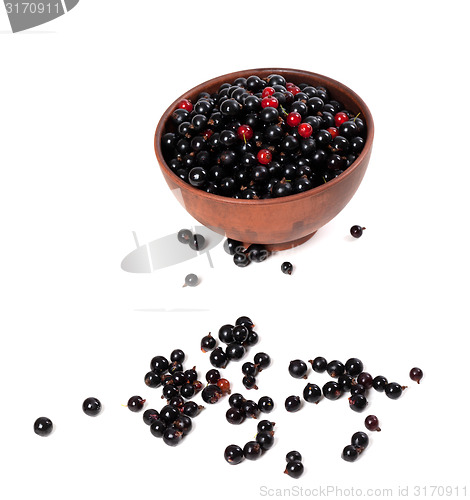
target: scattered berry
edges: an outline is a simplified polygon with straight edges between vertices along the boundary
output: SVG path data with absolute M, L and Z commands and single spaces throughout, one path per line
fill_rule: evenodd
M 285 403 L 285 409 L 289 412 L 296 412 L 300 409 L 301 405 L 301 400 L 299 396 L 290 396 L 286 398 Z
M 301 360 L 297 359 L 290 362 L 289 367 L 288 369 L 291 376 L 295 378 L 302 378 L 306 379 L 307 377 L 306 373 L 307 373 L 308 368 L 305 362 Z
M 210 384 L 203 389 L 201 394 L 202 398 L 206 403 L 211 404 L 215 404 L 223 395 L 223 393 L 221 389 L 216 385 Z
M 271 449 L 274 444 L 274 431 L 262 431 L 257 434 L 256 439 L 260 446 L 263 451 L 267 451 L 267 450 Z
M 285 262 L 281 264 L 281 271 L 285 274 L 291 275 L 293 271 L 293 265 L 289 262 Z
M 259 352 L 261 353 L 257 353 L 254 357 L 254 363 L 258 366 L 258 370 L 261 371 L 269 366 L 271 362 L 270 356 L 263 352 Z
M 151 409 L 147 409 L 143 414 L 143 420 L 146 425 L 151 425 L 153 421 L 157 420 L 159 418 L 159 414 L 157 410 Z
M 411 380 L 415 381 L 419 384 L 423 376 L 423 373 L 421 369 L 416 367 L 413 367 L 410 372 L 410 376 Z
M 366 417 L 365 422 L 365 426 L 368 430 L 372 431 L 376 431 L 380 432 L 381 430 L 379 426 L 379 422 L 378 418 L 374 415 L 370 415 Z
M 50 435 L 53 429 L 53 424 L 51 420 L 49 418 L 45 417 L 39 417 L 34 423 L 34 432 L 38 435 L 42 437 L 46 437 L 46 436 Z
M 338 383 L 336 382 L 330 381 L 325 384 L 322 389 L 323 394 L 325 398 L 331 400 L 335 400 L 339 398 L 341 396 L 342 392 L 340 387 Z
M 339 361 L 335 360 L 330 362 L 327 365 L 326 370 L 331 377 L 336 378 L 345 373 L 345 368 L 343 364 Z
M 391 382 L 385 386 L 385 394 L 391 399 L 397 399 L 401 396 L 403 391 L 406 387 L 407 386 L 402 386 L 399 384 L 395 382 Z
M 190 274 L 188 274 L 185 278 L 185 282 L 183 286 L 184 287 L 188 286 L 190 287 L 194 287 L 198 285 L 199 281 L 199 280 L 198 276 L 192 273 Z
M 312 360 L 309 360 L 309 362 L 312 366 L 313 371 L 317 373 L 322 373 L 326 371 L 327 365 L 327 360 L 323 357 L 317 357 Z
M 354 238 L 358 238 L 362 236 L 363 232 L 363 231 L 367 228 L 356 225 L 355 225 L 350 228 L 350 233 Z
M 348 462 L 353 462 L 357 459 L 359 455 L 357 450 L 356 449 L 353 445 L 348 445 L 343 449 L 342 456 L 343 459 Z
M 93 397 L 86 398 L 82 405 L 82 408 L 85 414 L 89 416 L 97 416 L 101 411 L 101 403 L 98 399 Z
M 227 462 L 232 465 L 234 465 L 238 464 L 244 460 L 245 456 L 244 457 L 244 452 L 239 445 L 230 445 L 225 449 L 224 453 L 224 457 Z
M 258 406 L 261 412 L 265 413 L 269 413 L 273 410 L 274 406 L 274 404 L 273 399 L 267 396 L 264 396 L 260 398 L 258 402 Z
M 308 383 L 304 389 L 303 392 L 303 397 L 307 402 L 312 403 L 318 404 L 319 400 L 321 399 L 322 393 L 322 392 L 319 386 L 315 384 L 309 383 Z
M 262 450 L 260 444 L 256 441 L 248 441 L 250 442 L 246 443 L 243 449 L 243 453 L 245 458 L 249 460 L 256 460 L 260 458 L 262 453 Z
M 293 478 L 298 478 L 303 474 L 304 468 L 303 464 L 299 461 L 295 460 L 297 461 L 289 461 L 286 466 L 284 473 L 288 475 Z
M 132 396 L 128 401 L 128 402 L 127 406 L 129 410 L 133 412 L 137 412 L 141 411 L 143 407 L 146 400 L 141 398 L 140 396 Z
M 363 411 L 367 405 L 368 403 L 366 397 L 362 394 L 355 394 L 348 398 L 350 408 L 354 411 L 359 412 Z
M 385 388 L 388 383 L 388 380 L 383 376 L 378 376 L 374 377 L 372 382 L 372 386 L 376 391 L 380 392 L 384 392 Z
M 243 423 L 246 417 L 245 412 L 240 408 L 231 407 L 227 410 L 226 415 L 226 419 L 230 424 L 237 425 Z
M 177 237 L 178 241 L 184 244 L 189 244 L 189 242 L 191 239 L 193 235 L 191 231 L 187 229 L 182 229 L 178 232 Z

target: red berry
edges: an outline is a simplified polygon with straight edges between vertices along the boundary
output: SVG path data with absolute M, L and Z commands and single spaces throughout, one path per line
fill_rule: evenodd
M 285 88 L 295 96 L 297 93 L 301 92 L 301 89 L 295 85 L 293 85 L 287 88 Z
M 331 135 L 333 139 L 339 135 L 339 132 L 337 128 L 335 127 L 331 127 L 327 129 L 327 130 Z
M 302 123 L 298 128 L 298 132 L 303 138 L 307 138 L 311 136 L 313 131 L 313 130 L 312 126 L 308 123 Z
M 237 131 L 237 135 L 239 139 L 244 140 L 250 140 L 253 136 L 253 130 L 250 126 L 246 125 L 242 125 L 238 127 Z
M 230 394 L 230 382 L 226 379 L 222 378 L 217 381 L 217 386 L 222 390 L 223 394 Z
M 340 112 L 336 114 L 334 118 L 335 120 L 336 127 L 338 127 L 343 123 L 349 120 L 349 116 L 345 113 L 344 112 Z
M 262 99 L 261 104 L 262 108 L 271 107 L 277 108 L 279 104 L 278 100 L 276 98 L 272 97 L 266 97 Z
M 302 118 L 300 114 L 301 113 L 295 112 L 290 112 L 286 118 L 286 120 L 287 124 L 291 127 L 295 127 L 299 125 L 301 122 Z
M 257 157 L 258 161 L 263 165 L 267 165 L 268 164 L 272 161 L 272 153 L 267 149 L 262 149 L 258 152 Z
M 262 98 L 271 96 L 275 93 L 275 89 L 272 87 L 265 87 L 262 92 Z
M 212 129 L 207 129 L 202 133 L 202 137 L 206 140 L 207 140 L 211 137 L 214 132 Z
M 193 110 L 193 104 L 188 99 L 184 99 L 179 102 L 178 107 L 180 109 L 184 109 L 190 112 Z

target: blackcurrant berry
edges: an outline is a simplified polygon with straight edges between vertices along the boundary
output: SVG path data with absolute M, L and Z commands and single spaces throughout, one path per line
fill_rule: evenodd
M 246 326 L 242 325 L 237 325 L 233 327 L 232 332 L 232 336 L 234 341 L 238 343 L 242 343 L 246 341 L 248 337 L 249 333 L 249 329 Z
M 208 335 L 203 337 L 201 340 L 201 351 L 205 353 L 205 352 L 212 351 L 216 346 L 216 339 L 209 333 Z
M 265 451 L 269 450 L 274 444 L 274 432 L 272 431 L 260 431 L 256 436 L 256 441 L 259 443 L 262 450 Z
M 84 413 L 90 416 L 97 416 L 101 411 L 101 403 L 98 399 L 93 397 L 89 397 L 83 402 L 82 407 Z
M 214 404 L 223 396 L 223 392 L 217 385 L 211 384 L 210 384 L 203 389 L 201 394 L 202 398 L 206 403 L 210 404 Z
M 391 382 L 385 386 L 385 394 L 391 399 L 398 399 L 401 395 L 403 391 L 406 387 L 399 384 L 395 382 Z
M 290 362 L 289 367 L 288 369 L 291 376 L 295 378 L 302 378 L 306 379 L 307 377 L 306 373 L 308 369 L 306 363 L 299 359 L 297 359 Z
M 274 429 L 275 423 L 268 420 L 262 420 L 258 422 L 257 426 L 257 430 L 258 432 L 269 431 L 273 431 Z
M 239 360 L 243 357 L 245 353 L 245 349 L 242 344 L 241 344 L 237 342 L 232 342 L 227 346 L 225 351 L 227 356 L 228 360 L 234 360 L 238 361 Z
M 351 443 L 356 449 L 360 448 L 362 452 L 362 450 L 366 449 L 369 443 L 369 439 L 367 434 L 363 432 L 358 432 L 354 433 L 351 439 Z
M 342 456 L 343 459 L 348 462 L 353 462 L 357 459 L 359 455 L 358 452 L 354 446 L 350 445 L 348 445 L 343 449 Z
M 409 377 L 410 375 L 411 380 L 415 381 L 419 384 L 423 376 L 423 373 L 421 369 L 417 367 L 415 367 L 411 369 L 410 372 Z
M 246 459 L 251 460 L 256 460 L 261 457 L 262 451 L 261 447 L 259 443 L 255 441 L 248 441 L 250 442 L 246 443 L 243 449 L 243 453 Z
M 346 392 L 350 391 L 351 388 L 354 382 L 354 380 L 352 376 L 347 374 L 344 374 L 338 377 L 338 383 L 343 393 Z
M 229 398 L 229 405 L 236 408 L 242 408 L 242 406 L 246 401 L 246 399 L 239 393 L 233 393 Z
M 363 364 L 361 360 L 357 358 L 351 358 L 346 361 L 345 366 L 346 373 L 352 376 L 356 376 L 363 371 Z
M 172 426 L 168 427 L 167 427 L 163 433 L 163 441 L 168 445 L 173 447 L 179 444 L 183 436 L 183 433 Z
M 368 403 L 366 397 L 362 394 L 357 394 L 350 396 L 348 400 L 349 401 L 349 405 L 352 410 L 358 412 L 362 412 L 366 407 Z
M 182 242 L 180 243 L 188 244 L 190 240 L 192 237 L 192 233 L 190 230 L 186 229 L 181 229 L 178 233 L 177 235 L 178 241 Z
M 245 400 L 247 401 L 243 402 L 242 407 L 241 407 L 244 411 L 247 417 L 251 417 L 252 418 L 257 419 L 260 413 L 260 410 L 258 406 L 254 401 L 250 400 Z
M 168 370 L 169 364 L 168 360 L 165 357 L 161 356 L 155 356 L 151 361 L 150 366 L 151 370 L 159 374 L 163 374 L 164 373 Z
M 259 366 L 258 367 L 259 372 L 260 371 L 268 367 L 269 367 L 270 363 L 271 363 L 271 359 L 269 355 L 263 352 L 259 352 L 261 353 L 257 353 L 254 357 L 254 363 Z
M 345 368 L 343 364 L 339 361 L 335 360 L 328 363 L 326 369 L 328 373 L 331 377 L 336 378 L 345 373 Z
M 252 389 L 257 390 L 258 388 L 256 384 L 256 379 L 254 376 L 250 375 L 245 375 L 242 380 L 242 382 L 245 388 L 248 389 Z
M 160 438 L 162 438 L 165 430 L 166 430 L 167 426 L 167 424 L 162 420 L 157 418 L 150 423 L 150 431 L 153 436 Z
M 199 405 L 193 401 L 189 401 L 184 404 L 184 405 L 182 409 L 182 413 L 192 418 L 196 416 L 204 407 Z
M 303 397 L 307 402 L 311 403 L 315 403 L 317 404 L 321 398 L 322 394 L 322 392 L 319 386 L 315 384 L 309 383 L 308 383 L 304 389 L 303 392 Z
M 253 377 L 257 375 L 258 373 L 258 366 L 250 362 L 247 362 L 242 365 L 242 371 L 244 375 L 253 376 Z
M 388 380 L 383 376 L 378 376 L 374 377 L 373 382 L 372 380 L 372 385 L 375 390 L 379 392 L 384 392 L 385 388 L 388 383 Z
M 212 365 L 213 366 L 217 368 L 225 368 L 227 364 L 228 360 L 227 354 L 225 353 L 221 347 L 218 347 L 212 351 L 210 355 L 210 361 Z
M 284 473 L 293 478 L 298 478 L 303 474 L 304 468 L 302 462 L 295 460 L 296 461 L 291 461 L 287 462 L 287 463 Z
M 299 410 L 301 406 L 301 400 L 299 396 L 290 396 L 286 398 L 285 403 L 285 409 L 289 412 L 295 412 Z
M 358 238 L 362 236 L 363 232 L 366 228 L 358 225 L 355 225 L 350 228 L 350 233 L 354 238 Z
M 147 409 L 143 414 L 143 420 L 146 425 L 151 425 L 153 421 L 157 420 L 159 418 L 159 414 L 157 410 L 151 409 Z
M 34 423 L 33 429 L 36 434 L 42 437 L 46 437 L 46 436 L 50 435 L 53 429 L 53 424 L 51 420 L 49 418 L 45 417 L 39 417 Z
M 244 453 L 242 449 L 237 445 L 230 445 L 225 449 L 224 453 L 224 457 L 227 462 L 232 465 L 234 465 L 238 464 L 244 460 Z
M 366 389 L 370 389 L 372 387 L 373 383 L 373 378 L 369 373 L 365 372 L 361 372 L 357 377 L 357 383 L 363 385 Z
M 325 398 L 330 400 L 334 400 L 338 399 L 341 395 L 342 394 L 341 389 L 338 383 L 336 382 L 330 381 L 325 384 L 322 389 L 323 394 Z
M 230 424 L 237 425 L 241 424 L 245 419 L 246 418 L 245 413 L 242 409 L 233 407 L 231 407 L 227 410 L 226 415 L 226 419 Z
M 221 377 L 219 370 L 215 369 L 210 369 L 206 374 L 206 381 L 211 384 L 216 384 L 217 382 Z
M 167 404 L 160 411 L 159 415 L 159 419 L 166 423 L 168 425 L 172 424 L 178 417 L 180 413 L 178 409 L 171 405 Z
M 187 435 L 191 430 L 192 428 L 192 421 L 190 417 L 185 415 L 181 415 L 174 421 L 173 425 L 178 431 L 182 432 L 183 436 Z
M 289 262 L 285 262 L 281 264 L 281 271 L 285 274 L 291 275 L 293 271 L 293 265 Z
M 327 367 L 327 360 L 323 357 L 317 357 L 312 360 L 309 360 L 309 362 L 312 366 L 313 371 L 317 373 L 324 373 Z
M 273 402 L 272 398 L 271 398 L 267 396 L 264 396 L 260 398 L 258 402 L 258 406 L 261 412 L 265 413 L 269 413 L 273 410 L 274 406 L 274 402 Z
M 379 426 L 379 422 L 378 418 L 374 415 L 371 415 L 367 416 L 364 423 L 366 428 L 371 431 L 376 431 L 380 432 L 381 430 Z
M 140 396 L 132 396 L 128 401 L 128 402 L 127 406 L 129 410 L 133 412 L 137 412 L 141 411 L 143 407 L 146 400 L 141 398 Z

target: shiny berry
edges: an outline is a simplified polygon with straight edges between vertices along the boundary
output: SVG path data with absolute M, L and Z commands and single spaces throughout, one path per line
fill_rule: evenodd
M 206 403 L 210 404 L 214 404 L 223 396 L 223 392 L 222 391 L 217 385 L 211 384 L 204 388 L 201 394 L 202 398 Z
M 349 116 L 346 113 L 342 112 L 338 112 L 334 117 L 336 127 L 340 127 L 341 124 L 349 120 Z
M 287 115 L 286 120 L 287 125 L 288 125 L 293 128 L 299 126 L 302 120 L 302 116 L 297 112 L 292 112 Z
M 34 423 L 33 429 L 36 434 L 42 437 L 46 437 L 46 436 L 50 435 L 53 429 L 53 424 L 51 420 L 49 418 L 45 417 L 39 417 Z
M 289 412 L 295 412 L 299 410 L 301 406 L 301 400 L 299 396 L 290 396 L 286 398 L 285 403 L 285 409 Z
M 302 378 L 306 379 L 307 377 L 306 373 L 308 369 L 306 363 L 299 359 L 297 359 L 290 362 L 288 370 L 291 376 L 295 378 Z
M 345 368 L 343 364 L 339 361 L 335 360 L 328 363 L 326 369 L 328 373 L 331 377 L 336 378 L 345 373 Z
M 327 360 L 323 357 L 317 357 L 312 360 L 309 360 L 309 362 L 312 366 L 313 371 L 317 373 L 322 373 L 326 371 L 327 365 Z
M 261 96 L 262 98 L 271 96 L 275 93 L 275 89 L 272 87 L 265 87 L 262 92 Z
M 257 157 L 257 159 L 260 164 L 264 165 L 268 165 L 272 160 L 272 152 L 267 149 L 262 149 L 258 152 Z
M 303 124 L 299 125 L 298 130 L 299 135 L 304 138 L 307 138 L 311 136 L 313 132 L 313 130 L 312 126 L 308 123 L 301 123 Z
M 253 136 L 253 129 L 248 125 L 241 125 L 237 130 L 237 134 L 238 138 L 245 141 L 245 142 L 251 140 Z
M 300 477 L 303 473 L 304 469 L 302 462 L 301 462 L 297 460 L 293 461 L 289 461 L 286 466 L 284 473 L 291 477 L 296 479 Z
M 193 110 L 193 105 L 190 100 L 186 99 L 182 99 L 178 104 L 178 108 L 180 109 L 184 109 L 190 112 Z
M 224 453 L 224 457 L 227 462 L 232 465 L 235 465 L 241 463 L 244 459 L 244 453 L 240 446 L 236 445 L 230 445 L 225 449 Z
M 259 372 L 260 371 L 268 367 L 269 367 L 270 363 L 271 363 L 271 359 L 269 355 L 263 352 L 259 352 L 261 353 L 257 353 L 254 357 L 254 363 L 259 366 L 258 367 Z
M 361 372 L 357 377 L 357 383 L 363 385 L 366 389 L 370 389 L 372 387 L 373 383 L 373 378 L 369 373 L 365 372 Z
M 242 380 L 242 382 L 245 388 L 248 389 L 252 389 L 257 390 L 258 388 L 256 384 L 256 380 L 254 376 L 250 375 L 245 375 Z
M 82 405 L 82 408 L 85 414 L 91 416 L 97 416 L 101 411 L 101 403 L 98 399 L 93 397 L 86 398 Z
M 339 130 L 335 127 L 329 127 L 327 130 L 330 134 L 333 139 L 337 137 L 339 134 Z
M 358 412 L 362 412 L 366 407 L 368 403 L 366 397 L 362 394 L 355 394 L 348 398 L 350 408 L 354 411 Z
M 423 373 L 421 369 L 417 367 L 415 367 L 411 369 L 410 372 L 409 377 L 410 375 L 411 380 L 415 381 L 419 384 L 423 376 Z
M 381 430 L 379 426 L 379 422 L 378 418 L 374 415 L 371 415 L 367 416 L 364 423 L 366 428 L 371 431 L 375 431 L 380 432 Z
M 209 332 L 209 334 L 201 339 L 201 351 L 205 353 L 209 351 L 212 351 L 216 346 L 216 340 Z
M 367 434 L 363 432 L 357 432 L 355 433 L 354 433 L 351 439 L 351 445 L 353 445 L 356 449 L 356 450 L 360 449 L 362 451 L 367 448 L 367 447 L 369 443 L 369 439 Z
M 165 431 L 167 427 L 167 423 L 162 420 L 157 418 L 150 423 L 150 430 L 151 434 L 155 437 L 162 438 Z
M 322 393 L 322 392 L 319 386 L 315 384 L 309 383 L 308 383 L 304 389 L 303 392 L 303 397 L 306 401 L 310 403 L 314 403 L 318 404 L 319 400 L 321 399 Z
M 244 422 L 245 418 L 246 418 L 245 413 L 241 408 L 230 407 L 227 411 L 226 414 L 226 421 L 233 425 L 239 425 Z
M 380 375 L 375 377 L 374 378 L 372 382 L 372 386 L 376 391 L 380 392 L 384 392 L 385 388 L 389 381 L 385 378 L 387 377 L 381 376 Z
M 355 447 L 351 445 L 348 445 L 343 449 L 342 456 L 343 459 L 348 462 L 353 462 L 358 459 L 359 454 Z
M 143 407 L 146 400 L 141 398 L 140 396 L 132 396 L 128 401 L 128 402 L 127 406 L 129 410 L 133 412 L 137 412 L 141 411 Z
M 293 271 L 293 265 L 289 262 L 285 262 L 281 264 L 281 271 L 285 274 L 291 275 Z
M 394 382 L 387 384 L 385 387 L 385 394 L 391 399 L 397 399 L 401 396 L 403 391 L 406 387 L 399 384 L 395 382 Z
M 217 384 L 218 381 L 221 377 L 219 370 L 215 369 L 210 369 L 206 374 L 206 381 L 211 384 Z
M 171 426 L 166 429 L 165 430 L 163 434 L 163 441 L 168 445 L 173 447 L 179 444 L 183 436 L 183 433 L 172 426 Z
M 221 378 L 217 381 L 216 385 L 221 389 L 223 394 L 230 394 L 230 383 L 227 379 L 223 378 Z
M 256 440 L 260 445 L 261 449 L 264 451 L 271 449 L 274 444 L 274 431 L 269 431 L 265 430 L 260 432 L 256 435 Z
M 342 392 L 340 387 L 338 383 L 336 382 L 330 381 L 325 384 L 322 389 L 323 394 L 325 398 L 331 400 L 335 400 L 339 398 L 341 396 Z
M 260 398 L 258 402 L 258 406 L 261 412 L 265 413 L 269 413 L 273 410 L 274 406 L 274 402 L 273 402 L 272 398 L 271 398 L 267 396 L 264 396 Z
M 345 366 L 346 373 L 353 376 L 356 376 L 362 372 L 363 368 L 363 364 L 361 360 L 357 358 L 351 358 L 346 361 Z
M 147 409 L 143 414 L 143 420 L 146 425 L 151 425 L 153 421 L 157 420 L 159 417 L 159 413 L 157 410 L 151 409 Z
M 246 459 L 251 460 L 256 460 L 261 457 L 262 451 L 261 447 L 259 443 L 255 441 L 251 441 L 247 443 L 246 443 L 243 449 L 243 453 Z
M 354 238 L 358 238 L 362 236 L 363 232 L 366 228 L 358 225 L 355 225 L 350 228 L 350 233 Z
M 241 408 L 242 406 L 246 401 L 246 399 L 239 393 L 233 393 L 229 398 L 229 405 L 236 408 Z
M 275 97 L 269 96 L 268 97 L 264 97 L 261 102 L 262 109 L 263 108 L 271 107 L 274 108 L 278 108 L 279 104 L 279 102 Z

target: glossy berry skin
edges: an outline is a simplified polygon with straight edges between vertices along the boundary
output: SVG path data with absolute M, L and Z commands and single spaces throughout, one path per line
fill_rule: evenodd
M 151 361 L 150 366 L 151 370 L 157 373 L 161 374 L 165 373 L 168 369 L 169 367 L 169 363 L 167 359 L 165 357 L 161 356 L 155 356 Z
M 93 397 L 86 398 L 82 405 L 82 408 L 85 414 L 89 416 L 97 416 L 101 411 L 101 403 L 98 399 Z
M 351 358 L 346 361 L 345 366 L 346 373 L 352 376 L 356 376 L 360 374 L 363 370 L 363 364 L 361 360 L 357 358 Z
M 34 423 L 33 429 L 36 434 L 42 437 L 45 437 L 50 435 L 53 429 L 53 424 L 51 420 L 49 418 L 45 417 L 39 417 Z
M 249 346 L 253 346 L 257 344 L 259 340 L 259 336 L 258 336 L 257 332 L 253 331 L 250 331 L 246 344 Z
M 388 380 L 383 376 L 379 375 L 379 376 L 374 377 L 372 382 L 372 386 L 376 391 L 380 392 L 384 392 L 385 388 L 388 383 Z
M 227 344 L 234 342 L 233 331 L 233 325 L 227 324 L 222 326 L 221 326 L 218 333 L 219 340 L 224 343 Z
M 272 160 L 272 153 L 267 149 L 261 149 L 257 154 L 257 159 L 260 164 L 264 165 L 268 165 Z
M 218 347 L 212 351 L 210 355 L 210 361 L 212 365 L 216 368 L 225 368 L 227 364 L 228 360 L 228 358 L 226 354 L 221 347 Z
M 327 365 L 327 360 L 323 357 L 317 357 L 312 360 L 309 360 L 309 362 L 312 366 L 313 371 L 317 373 L 322 373 L 326 371 Z
M 290 396 L 286 398 L 285 403 L 285 409 L 289 412 L 296 412 L 300 409 L 301 405 L 301 400 L 299 396 Z
M 325 384 L 322 389 L 323 394 L 326 399 L 333 400 L 337 400 L 341 395 L 342 394 L 341 389 L 338 383 L 336 382 L 330 381 Z
M 271 360 L 269 355 L 263 352 L 259 352 L 261 353 L 257 353 L 254 357 L 254 363 L 259 366 L 258 367 L 259 372 L 260 371 L 270 366 Z
M 297 359 L 290 362 L 288 370 L 291 376 L 298 379 L 302 378 L 306 379 L 307 377 L 306 373 L 307 373 L 308 368 L 305 362 L 301 360 Z
M 303 473 L 304 471 L 304 467 L 301 461 L 296 460 L 294 461 L 288 461 L 284 473 L 291 477 L 296 479 L 300 477 Z
M 259 444 L 262 450 L 265 451 L 271 449 L 274 444 L 274 432 L 272 431 L 260 431 L 256 436 L 256 440 Z
M 346 113 L 342 112 L 338 112 L 334 117 L 336 127 L 340 127 L 343 123 L 349 120 L 349 116 Z
M 210 384 L 203 389 L 201 394 L 202 398 L 205 402 L 209 404 L 213 404 L 217 403 L 219 399 L 223 396 L 223 392 L 222 391 L 217 385 L 211 384 Z
M 177 237 L 178 241 L 184 244 L 189 244 L 189 242 L 192 237 L 193 236 L 191 231 L 187 229 L 182 229 L 178 232 Z
M 392 383 L 387 384 L 385 388 L 385 394 L 391 399 L 398 399 L 402 394 L 404 387 L 399 384 L 395 382 L 390 382 Z
M 273 431 L 274 429 L 275 423 L 268 420 L 261 420 L 257 425 L 257 430 L 258 432 L 269 431 Z
M 299 125 L 298 130 L 299 135 L 304 138 L 307 138 L 311 136 L 313 132 L 313 130 L 312 126 L 308 123 L 301 123 L 303 124 Z
M 239 425 L 244 422 L 244 421 L 246 417 L 245 413 L 242 409 L 238 408 L 231 407 L 227 410 L 226 414 L 226 418 L 227 422 L 233 425 Z
M 343 393 L 350 391 L 353 384 L 354 380 L 352 376 L 347 374 L 343 374 L 338 377 L 338 383 Z
M 244 250 L 239 249 L 233 256 L 233 260 L 234 264 L 238 267 L 247 267 L 251 262 L 247 254 L 246 250 L 242 249 Z
M 366 397 L 362 394 L 357 394 L 352 396 L 348 398 L 350 408 L 354 411 L 358 412 L 362 412 L 366 407 L 367 405 L 367 401 Z
M 171 426 L 166 429 L 165 430 L 163 434 L 163 441 L 169 446 L 177 446 L 180 442 L 183 436 L 183 433 L 172 426 Z
M 343 460 L 347 461 L 348 462 L 352 462 L 356 461 L 359 455 L 359 454 L 355 447 L 351 445 L 347 445 L 343 450 L 342 455 Z
M 243 325 L 235 325 L 232 330 L 232 336 L 235 342 L 240 343 L 242 343 L 246 341 L 248 337 L 249 333 L 249 331 L 247 327 Z
M 191 399 L 196 393 L 194 386 L 190 383 L 184 383 L 180 388 L 179 392 L 183 398 L 187 399 Z
M 256 244 L 251 244 L 247 249 L 247 255 L 250 261 L 253 262 L 259 263 L 264 261 L 269 256 L 269 252 L 266 249 L 264 245 Z
M 224 249 L 228 254 L 233 256 L 236 252 L 238 248 L 243 248 L 242 242 L 228 238 L 224 242 Z
M 227 462 L 232 465 L 236 465 L 240 463 L 244 460 L 244 453 L 240 446 L 236 445 L 230 445 L 225 449 L 224 453 L 224 457 Z
M 195 251 L 199 251 L 203 249 L 205 245 L 205 237 L 199 234 L 194 234 L 192 238 L 190 239 L 189 243 L 189 247 Z
M 302 116 L 297 112 L 292 112 L 287 115 L 286 120 L 287 125 L 293 128 L 299 126 L 302 120 Z
M 423 373 L 421 369 L 417 367 L 415 367 L 411 369 L 410 372 L 409 377 L 410 375 L 411 380 L 415 381 L 419 384 L 423 376 Z
M 146 425 L 151 425 L 153 421 L 157 420 L 159 417 L 159 413 L 157 410 L 151 409 L 147 409 L 143 414 L 143 420 Z
M 241 125 L 237 130 L 237 134 L 238 138 L 244 141 L 248 141 L 252 139 L 253 135 L 253 129 L 248 125 Z
M 235 342 L 231 342 L 227 347 L 225 351 L 226 354 L 228 359 L 237 361 L 241 359 L 244 355 L 245 353 L 245 349 L 241 343 Z
M 259 407 L 258 406 L 254 401 L 250 400 L 246 400 L 242 405 L 241 407 L 245 413 L 246 416 L 252 418 L 257 419 L 260 413 Z
M 132 396 L 128 401 L 128 402 L 127 406 L 129 410 L 133 412 L 137 412 L 141 411 L 143 407 L 146 400 L 141 398 L 140 396 Z
M 258 388 L 256 384 L 256 379 L 254 376 L 250 375 L 245 375 L 242 380 L 242 382 L 245 388 L 250 390 L 251 389 L 257 390 Z
M 220 371 L 216 369 L 212 369 L 207 372 L 205 377 L 207 382 L 211 384 L 217 384 L 217 382 L 221 377 Z
M 328 373 L 331 377 L 336 378 L 345 373 L 345 368 L 343 364 L 339 361 L 338 360 L 334 360 L 334 361 L 329 362 L 326 369 Z
M 351 443 L 356 449 L 360 448 L 362 452 L 362 450 L 366 449 L 369 443 L 369 439 L 367 434 L 363 432 L 358 432 L 354 433 L 351 439 Z
M 241 325 L 246 327 L 250 332 L 254 325 L 254 324 L 252 320 L 247 316 L 242 316 L 236 319 L 235 325 Z
M 216 339 L 209 333 L 208 335 L 203 337 L 201 340 L 200 347 L 201 345 L 201 351 L 205 353 L 209 351 L 212 351 L 216 346 Z
M 366 389 L 370 389 L 372 387 L 373 383 L 373 377 L 367 372 L 361 372 L 357 377 L 357 383 L 363 385 Z
M 162 438 L 165 431 L 167 427 L 167 425 L 163 420 L 159 419 L 154 419 L 150 424 L 150 430 L 151 434 L 155 437 Z
M 170 360 L 173 362 L 176 362 L 183 363 L 185 359 L 185 353 L 180 349 L 177 349 L 173 350 L 170 356 Z
M 243 449 L 243 453 L 246 459 L 251 460 L 256 460 L 260 458 L 262 453 L 262 451 L 261 447 L 259 443 L 255 441 L 248 441 L 250 442 L 246 443 Z
M 245 362 L 242 366 L 242 372 L 244 375 L 253 376 L 253 377 L 257 375 L 258 373 L 258 366 L 250 362 Z
M 278 100 L 274 97 L 270 96 L 262 99 L 261 104 L 262 108 L 272 107 L 273 108 L 278 108 L 279 104 Z
M 379 422 L 378 418 L 374 415 L 368 415 L 366 418 L 364 423 L 366 428 L 371 431 L 375 431 L 380 432 L 381 430 L 379 426 Z
M 159 387 L 161 384 L 161 376 L 154 372 L 155 371 L 151 371 L 146 374 L 144 379 L 145 383 L 148 387 L 155 388 Z
M 297 451 L 293 450 L 286 454 L 286 460 L 287 462 L 300 461 L 298 462 L 302 461 L 302 455 Z
M 180 109 L 184 109 L 190 112 L 193 110 L 193 104 L 187 99 L 182 99 L 178 104 L 177 108 L 178 107 Z
M 216 385 L 221 389 L 223 394 L 230 394 L 231 390 L 230 389 L 230 383 L 228 380 L 224 378 L 220 378 L 217 382 Z
M 293 265 L 289 262 L 285 262 L 281 264 L 281 271 L 285 274 L 291 275 L 293 271 Z
M 243 404 L 247 401 L 246 400 L 240 393 L 233 393 L 229 398 L 229 405 L 232 407 L 238 408 L 242 408 Z
M 366 228 L 358 225 L 355 225 L 350 228 L 350 234 L 355 238 L 359 238 L 362 236 L 363 232 Z
M 178 417 L 180 413 L 178 409 L 173 406 L 169 405 L 165 405 L 160 411 L 159 415 L 159 419 L 166 423 L 168 425 L 172 424 Z
M 192 418 L 198 415 L 198 414 L 204 407 L 199 405 L 193 401 L 189 401 L 184 404 L 184 405 L 182 409 L 182 413 Z
M 308 383 L 304 389 L 303 392 L 303 397 L 307 402 L 312 403 L 318 404 L 319 400 L 321 399 L 322 393 L 322 392 L 319 386 L 315 384 L 309 383 Z
M 174 421 L 173 425 L 178 431 L 182 432 L 183 436 L 187 435 L 191 430 L 192 428 L 192 422 L 191 418 L 185 415 L 181 415 Z
M 350 395 L 363 394 L 363 396 L 366 392 L 366 388 L 361 384 L 357 384 L 357 383 L 353 385 L 352 384 L 350 391 Z
M 260 398 L 258 402 L 258 406 L 261 412 L 265 413 L 269 413 L 273 410 L 274 406 L 274 402 L 273 402 L 272 398 L 271 398 L 267 396 L 264 396 Z
M 174 407 L 180 410 L 182 410 L 183 407 L 185 402 L 183 396 L 182 398 L 181 394 L 170 399 L 168 402 L 169 405 Z

